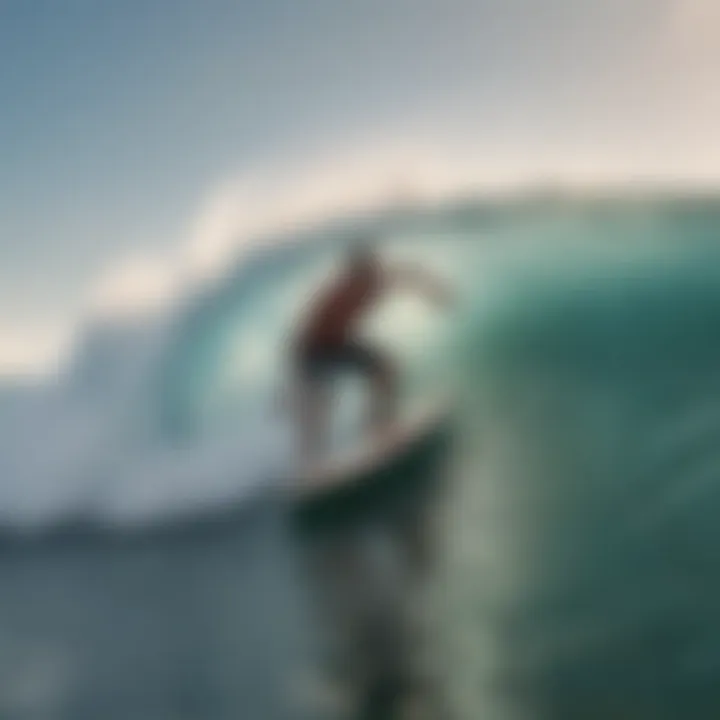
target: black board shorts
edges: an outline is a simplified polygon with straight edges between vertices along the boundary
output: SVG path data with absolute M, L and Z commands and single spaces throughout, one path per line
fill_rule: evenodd
M 326 379 L 340 373 L 349 372 L 354 372 L 365 375 L 375 374 L 382 366 L 382 359 L 379 353 L 373 348 L 362 343 L 356 341 L 335 345 L 318 345 L 305 348 L 298 353 L 297 362 L 300 373 L 304 379 L 313 381 Z

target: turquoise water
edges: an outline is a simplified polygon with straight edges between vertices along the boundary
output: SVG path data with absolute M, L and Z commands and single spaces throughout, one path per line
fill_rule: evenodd
M 716 609 L 720 600 L 720 525 L 720 254 L 713 238 L 719 217 L 714 209 L 682 213 L 640 209 L 611 212 L 598 224 L 577 215 L 552 238 L 514 258 L 506 256 L 492 304 L 469 319 L 464 356 L 466 397 L 465 449 L 449 514 L 447 566 L 441 593 L 451 692 L 460 718 L 712 718 L 719 712 L 720 628 Z M 575 233 L 577 242 L 571 247 L 560 238 Z

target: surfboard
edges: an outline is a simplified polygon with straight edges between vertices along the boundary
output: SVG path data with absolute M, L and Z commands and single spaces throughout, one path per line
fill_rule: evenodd
M 382 434 L 366 439 L 353 448 L 300 471 L 293 488 L 298 501 L 303 501 L 345 490 L 351 485 L 363 482 L 366 478 L 377 475 L 400 457 L 421 446 L 449 420 L 449 409 L 446 403 L 436 403 L 418 410 L 392 424 Z

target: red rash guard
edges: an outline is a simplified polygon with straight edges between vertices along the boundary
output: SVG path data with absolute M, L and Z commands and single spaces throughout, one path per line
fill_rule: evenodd
M 331 347 L 342 346 L 352 337 L 361 318 L 378 297 L 381 286 L 381 280 L 379 275 L 343 277 L 321 293 L 312 306 L 308 320 L 300 334 L 300 345 L 306 348 Z

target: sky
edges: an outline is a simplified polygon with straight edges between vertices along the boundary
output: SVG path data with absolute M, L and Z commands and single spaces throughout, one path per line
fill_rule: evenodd
M 374 204 L 395 191 L 446 192 L 467 187 L 547 178 L 581 182 L 663 179 L 710 183 L 720 178 L 720 98 L 716 81 L 720 67 L 720 4 L 713 0 L 185 0 L 0 0 L 0 373 L 36 372 L 54 365 L 87 315 L 142 311 L 167 301 L 187 277 L 219 268 L 236 247 L 263 230 L 350 207 Z

